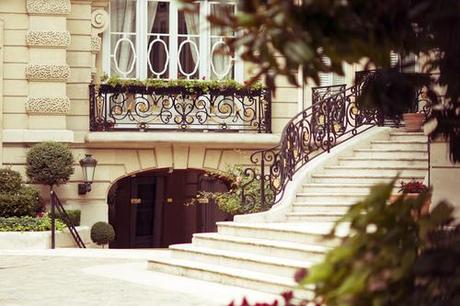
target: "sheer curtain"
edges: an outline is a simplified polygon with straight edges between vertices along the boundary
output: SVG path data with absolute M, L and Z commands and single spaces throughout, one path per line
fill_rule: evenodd
M 232 63 L 231 62 L 230 54 L 224 53 L 229 50 L 226 47 L 225 49 L 223 44 L 220 39 L 215 38 L 211 40 L 211 45 L 209 50 L 212 51 L 214 46 L 218 44 L 214 51 L 210 56 L 210 60 L 214 68 L 214 72 L 211 73 L 213 79 L 231 79 L 231 70 L 225 75 L 221 75 L 226 72 L 228 68 Z M 211 15 L 214 16 L 220 17 L 226 13 L 230 9 L 227 4 L 211 4 Z M 226 32 L 224 28 L 212 26 L 211 31 L 212 36 L 231 36 L 231 34 Z
M 136 0 L 111 0 L 111 32 L 132 33 L 136 32 Z M 115 69 L 116 74 L 117 73 L 125 74 L 121 77 L 130 77 L 131 75 L 127 73 L 131 66 L 134 60 L 135 62 L 134 53 L 129 43 L 122 43 L 119 47 L 119 49 L 114 60 L 117 63 L 119 72 Z M 112 51 L 118 41 L 123 38 L 129 39 L 133 44 L 135 46 L 136 35 L 116 34 L 112 34 Z
M 195 13 L 191 13 L 187 12 L 184 15 L 188 35 L 199 35 L 199 15 Z M 190 50 L 193 62 L 193 66 L 194 68 L 197 63 L 199 58 L 199 53 L 198 55 L 195 51 L 194 53 L 194 48 L 190 47 Z M 199 38 L 200 37 L 189 37 L 189 40 L 193 41 L 196 45 L 198 47 L 198 51 L 200 51 Z

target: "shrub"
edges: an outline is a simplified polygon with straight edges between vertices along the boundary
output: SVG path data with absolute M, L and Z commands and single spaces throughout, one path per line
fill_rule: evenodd
M 29 216 L 23 216 L 21 217 L 10 217 L 8 218 L 0 217 L 0 232 L 21 231 L 21 232 L 26 231 L 46 231 L 51 230 L 51 220 L 48 215 L 40 218 L 37 218 Z M 56 220 L 56 230 L 61 230 L 64 228 L 64 224 L 60 220 Z
M 14 192 L 20 189 L 22 185 L 22 179 L 20 174 L 16 171 L 10 169 L 4 168 L 0 170 L 0 191 L 1 193 L 6 192 Z
M 35 145 L 31 148 L 27 155 L 26 162 L 26 173 L 32 183 L 52 186 L 67 183 L 70 177 L 74 172 L 73 164 L 74 160 L 73 156 L 68 146 L 62 143 L 50 142 L 46 142 Z
M 97 222 L 92 226 L 90 234 L 91 240 L 95 243 L 99 245 L 103 245 L 107 244 L 115 239 L 115 232 L 112 226 L 112 225 L 109 224 L 105 222 Z
M 0 216 L 4 217 L 27 216 L 34 216 L 41 207 L 42 206 L 41 201 L 38 190 L 31 186 L 21 186 L 16 192 L 0 193 Z
M 80 226 L 81 212 L 80 210 L 72 210 L 68 209 L 70 210 L 66 210 L 66 212 L 69 217 L 71 221 L 74 226 Z M 64 222 L 63 218 L 58 211 L 56 211 L 55 216 L 56 218 L 61 220 Z M 51 214 L 50 215 L 51 217 Z

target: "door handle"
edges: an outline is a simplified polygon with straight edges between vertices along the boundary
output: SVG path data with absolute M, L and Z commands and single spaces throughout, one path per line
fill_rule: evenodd
M 130 203 L 133 205 L 138 205 L 142 203 L 142 200 L 139 198 L 131 198 Z

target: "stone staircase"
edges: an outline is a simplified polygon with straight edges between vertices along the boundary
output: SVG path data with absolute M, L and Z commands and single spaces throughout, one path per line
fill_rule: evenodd
M 427 139 L 422 133 L 406 133 L 395 129 L 386 133 L 383 140 L 377 139 L 371 141 L 369 147 L 356 149 L 346 154 L 340 155 L 332 161 L 326 163 L 322 169 L 314 172 L 304 182 L 288 212 L 281 221 L 276 223 L 222 222 L 218 223 L 218 233 L 195 233 L 191 244 L 172 245 L 168 256 L 150 259 L 147 266 L 152 270 L 273 293 L 277 294 L 287 290 L 296 290 L 296 284 L 293 279 L 294 272 L 302 267 L 307 268 L 320 260 L 323 256 L 339 239 L 325 240 L 321 236 L 329 232 L 335 220 L 346 212 L 350 205 L 365 197 L 373 184 L 380 182 L 388 182 L 398 173 L 402 180 L 418 179 L 423 180 L 427 173 L 428 162 Z M 299 298 L 307 297 L 309 292 L 305 290 L 296 293 Z M 338 236 L 346 234 L 347 229 L 345 224 L 338 232 Z

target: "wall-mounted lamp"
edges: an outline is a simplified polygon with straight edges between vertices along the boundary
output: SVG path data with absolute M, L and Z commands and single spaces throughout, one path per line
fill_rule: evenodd
M 78 184 L 78 194 L 83 195 L 91 191 L 91 185 L 93 181 L 94 177 L 95 169 L 97 164 L 97 160 L 93 158 L 91 154 L 86 154 L 85 158 L 81 159 L 79 162 L 82 168 L 84 183 L 82 184 Z

